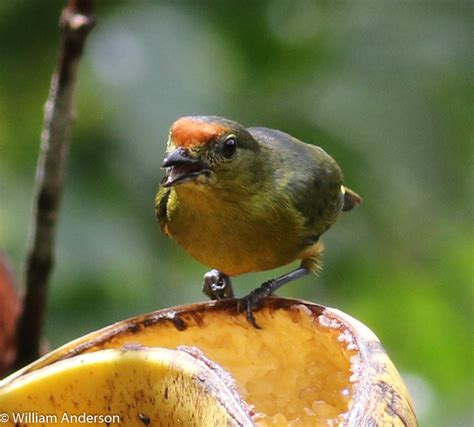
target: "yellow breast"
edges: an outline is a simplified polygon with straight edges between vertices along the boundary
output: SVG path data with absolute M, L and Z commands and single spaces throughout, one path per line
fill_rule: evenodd
M 168 207 L 168 219 L 167 228 L 170 235 L 187 253 L 200 262 L 209 267 L 218 269 L 227 274 L 233 276 L 249 272 L 267 270 L 284 265 L 297 259 L 302 247 L 304 233 L 304 218 L 284 199 L 277 201 L 265 198 L 263 194 L 235 201 L 224 200 L 210 190 L 205 188 L 198 191 L 181 186 L 171 192 Z

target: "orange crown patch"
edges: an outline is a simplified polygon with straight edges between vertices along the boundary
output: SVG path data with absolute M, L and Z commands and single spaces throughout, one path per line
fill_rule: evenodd
M 213 139 L 224 133 L 227 129 L 220 124 L 207 122 L 195 117 L 182 117 L 173 123 L 170 132 L 171 139 L 177 147 L 188 147 L 204 145 Z

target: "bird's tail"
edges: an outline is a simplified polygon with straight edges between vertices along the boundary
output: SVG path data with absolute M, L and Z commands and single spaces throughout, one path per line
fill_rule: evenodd
M 344 186 L 341 186 L 341 189 L 344 195 L 344 199 L 342 211 L 344 212 L 352 210 L 355 207 L 360 204 L 361 204 L 363 199 L 356 193 L 350 189 Z

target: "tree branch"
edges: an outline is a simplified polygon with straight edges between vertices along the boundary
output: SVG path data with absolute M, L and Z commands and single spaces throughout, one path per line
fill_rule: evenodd
M 37 167 L 33 200 L 33 208 L 24 278 L 25 293 L 22 312 L 17 325 L 17 346 L 16 367 L 20 367 L 39 357 L 39 352 L 45 309 L 48 282 L 54 263 L 54 249 L 57 224 L 65 174 L 71 124 L 73 118 L 72 99 L 76 83 L 77 70 L 86 38 L 95 23 L 94 10 L 94 0 L 69 0 L 61 15 L 60 26 L 63 31 L 58 61 L 52 79 L 49 96 L 45 106 L 43 131 L 41 137 L 41 147 Z

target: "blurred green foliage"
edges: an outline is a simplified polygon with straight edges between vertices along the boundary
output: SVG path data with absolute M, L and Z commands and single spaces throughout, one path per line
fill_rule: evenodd
M 46 335 L 52 347 L 117 320 L 167 306 L 200 300 L 200 278 L 206 270 L 160 234 L 154 218 L 154 194 L 161 177 L 160 165 L 170 123 L 184 114 L 214 114 L 229 117 L 244 124 L 274 127 L 321 146 L 335 157 L 345 172 L 347 184 L 364 196 L 364 205 L 342 218 L 326 236 L 325 270 L 318 278 L 310 277 L 288 286 L 280 293 L 335 306 L 363 321 L 377 333 L 411 389 L 422 426 L 472 425 L 473 224 L 472 4 L 468 1 L 307 0 L 152 1 L 131 1 L 98 1 L 98 24 L 88 40 L 76 100 L 78 119 L 74 126 L 67 181 L 59 230 L 56 267 L 50 289 Z M 64 1 L 13 0 L 0 3 L 0 248 L 9 254 L 19 278 L 24 257 L 42 115 L 58 44 L 57 20 Z M 254 274 L 235 279 L 242 295 L 263 280 L 288 269 Z

